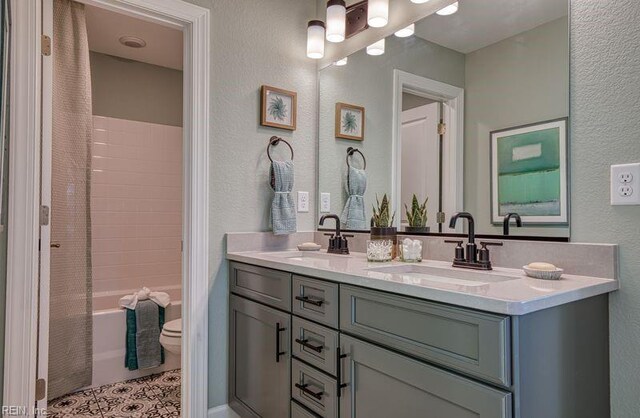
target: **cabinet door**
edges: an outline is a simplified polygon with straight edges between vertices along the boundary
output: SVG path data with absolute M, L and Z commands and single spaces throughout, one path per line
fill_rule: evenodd
M 410 358 L 351 337 L 340 335 L 342 352 L 347 355 L 342 362 L 342 383 L 346 383 L 340 403 L 341 418 L 492 418 L 511 418 L 511 394 L 481 384 L 420 362 Z
M 290 315 L 240 297 L 234 295 L 230 296 L 229 388 L 229 405 L 243 417 L 281 418 L 290 416 Z

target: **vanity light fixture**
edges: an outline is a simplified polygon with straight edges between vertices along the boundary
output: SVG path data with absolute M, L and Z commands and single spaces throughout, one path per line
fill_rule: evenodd
M 317 20 L 312 20 L 308 22 L 307 45 L 307 57 L 314 59 L 320 59 L 324 57 L 324 53 L 325 47 L 324 43 L 325 35 L 325 26 L 324 22 Z
M 387 25 L 389 16 L 389 0 L 368 0 L 368 15 L 367 19 L 369 26 L 376 28 L 383 27 Z
M 371 45 L 367 46 L 366 51 L 368 55 L 377 56 L 384 54 L 385 50 L 385 40 L 384 38 L 380 40 Z
M 451 15 L 457 12 L 459 7 L 459 2 L 456 2 L 452 4 L 441 9 L 435 13 L 442 16 L 446 16 Z
M 403 38 L 411 36 L 415 33 L 415 24 L 412 24 L 402 29 L 395 32 L 395 36 L 398 37 Z
M 343 66 L 347 65 L 348 61 L 348 57 L 343 57 L 345 58 L 340 59 L 336 61 L 335 61 L 334 65 L 337 66 Z
M 330 0 L 327 2 L 326 19 L 327 19 L 326 36 L 327 41 L 337 43 L 344 41 L 346 32 L 346 4 L 344 0 Z

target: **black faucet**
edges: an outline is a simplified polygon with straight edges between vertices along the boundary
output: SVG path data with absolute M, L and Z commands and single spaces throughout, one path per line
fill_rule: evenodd
M 509 234 L 509 229 L 510 219 L 513 218 L 517 221 L 516 222 L 517 227 L 522 227 L 522 221 L 520 215 L 517 213 L 509 213 L 504 217 L 503 224 L 503 235 L 508 236 Z
M 444 242 L 457 244 L 453 264 L 454 267 L 458 267 L 481 270 L 492 270 L 492 265 L 490 259 L 490 253 L 487 247 L 491 245 L 502 246 L 502 242 L 480 242 L 481 248 L 479 251 L 475 242 L 475 223 L 472 215 L 467 212 L 460 212 L 453 215 L 448 226 L 452 229 L 454 229 L 459 218 L 467 219 L 468 223 L 468 242 L 466 246 L 466 257 L 465 250 L 462 246 L 463 241 L 459 240 L 447 240 Z
M 336 224 L 335 233 L 333 234 L 324 234 L 330 236 L 328 250 L 326 252 L 336 254 L 349 254 L 348 244 L 347 237 L 353 237 L 353 235 L 341 235 L 340 219 L 337 215 L 333 214 L 328 214 L 321 217 L 319 221 L 319 225 L 323 226 L 325 219 L 334 219 Z

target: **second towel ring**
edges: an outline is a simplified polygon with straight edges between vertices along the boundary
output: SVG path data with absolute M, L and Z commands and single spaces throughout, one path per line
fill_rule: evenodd
M 363 160 L 364 165 L 363 166 L 363 170 L 366 169 L 366 159 L 363 153 L 358 149 L 352 147 L 348 147 L 350 148 L 347 148 L 347 153 L 346 160 L 347 166 L 351 167 L 350 163 L 349 162 L 349 158 L 355 153 L 359 153 L 361 156 Z
M 269 143 L 267 147 L 267 154 L 270 161 L 273 162 L 273 160 L 270 154 L 270 150 L 271 146 L 275 146 L 279 144 L 281 141 L 285 143 L 289 148 L 291 152 L 291 159 L 293 162 L 294 156 L 294 152 L 292 146 L 285 140 L 281 138 L 276 136 L 272 136 L 269 141 Z

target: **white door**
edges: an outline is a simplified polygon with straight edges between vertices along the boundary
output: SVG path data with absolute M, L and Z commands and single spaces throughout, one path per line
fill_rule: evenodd
M 440 119 L 440 105 L 437 101 L 429 104 L 414 108 L 402 112 L 401 147 L 401 187 L 400 194 L 402 206 L 401 214 L 402 224 L 407 226 L 407 221 L 404 204 L 410 208 L 413 194 L 415 194 L 421 202 L 427 197 L 429 198 L 427 206 L 428 220 L 427 225 L 433 229 L 437 227 L 436 217 L 439 207 L 439 163 L 439 143 L 438 126 Z
M 49 328 L 49 305 L 50 261 L 51 242 L 50 229 L 50 222 L 41 222 L 40 233 L 40 260 L 39 293 L 38 349 L 37 366 L 37 408 L 46 408 L 47 404 L 48 360 Z M 53 48 L 51 48 L 51 55 L 42 55 L 42 114 L 41 175 L 41 207 L 51 208 L 51 202 L 52 121 L 53 53 Z M 53 40 L 53 0 L 43 0 L 42 7 L 42 34 Z

